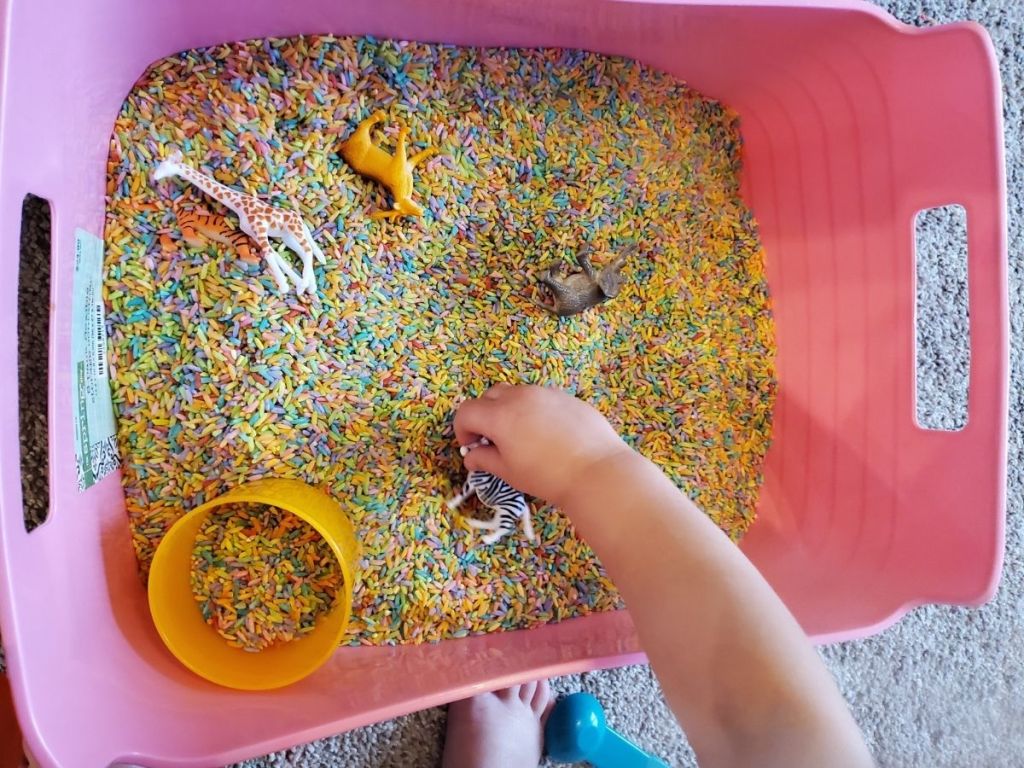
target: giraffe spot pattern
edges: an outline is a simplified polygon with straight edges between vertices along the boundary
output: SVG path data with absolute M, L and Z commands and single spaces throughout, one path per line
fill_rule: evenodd
M 286 284 L 285 277 L 290 278 L 297 291 L 315 293 L 316 285 L 312 270 L 312 254 L 304 250 L 311 245 L 304 221 L 298 212 L 288 209 L 280 209 L 245 193 L 228 188 L 196 169 L 189 166 L 181 165 L 180 175 L 209 195 L 232 209 L 238 216 L 240 229 L 254 239 L 283 290 Z M 291 241 L 301 243 L 306 246 L 297 250 L 291 247 L 303 262 L 303 275 L 302 279 L 275 254 L 267 236 L 271 231 L 275 237 L 283 235 L 295 238 Z M 281 274 L 283 266 L 287 275 Z

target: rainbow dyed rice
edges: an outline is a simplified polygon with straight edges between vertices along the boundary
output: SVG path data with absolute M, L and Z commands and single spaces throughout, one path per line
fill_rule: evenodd
M 457 403 L 502 380 L 561 386 L 596 404 L 634 446 L 659 464 L 735 540 L 753 520 L 774 395 L 772 327 L 757 228 L 739 197 L 740 141 L 736 116 L 670 77 L 630 61 L 570 50 L 482 50 L 348 38 L 316 37 L 246 42 L 186 52 L 153 64 L 130 93 L 114 126 L 108 176 L 106 295 L 114 398 L 125 465 L 124 486 L 135 545 L 144 574 L 161 537 L 179 515 L 239 482 L 271 475 L 300 478 L 326 487 L 349 508 L 362 545 L 349 644 L 420 642 L 530 626 L 619 607 L 621 601 L 592 553 L 559 512 L 534 505 L 539 546 L 511 536 L 489 549 L 444 502 L 463 479 L 450 422 Z M 149 174 L 172 146 L 223 182 L 287 206 L 293 197 L 329 260 L 317 269 L 320 299 L 312 303 L 276 295 L 266 269 L 242 262 L 219 246 L 196 250 L 183 245 L 169 203 L 185 189 L 180 183 L 151 184 Z M 393 146 L 396 117 L 410 122 L 413 144 L 438 146 L 443 153 L 417 170 L 416 195 L 427 210 L 422 219 L 371 223 L 367 214 L 387 204 L 380 187 L 355 175 L 337 156 L 338 142 L 377 107 L 389 112 L 386 146 Z M 635 240 L 640 254 L 624 269 L 628 284 L 621 295 L 598 309 L 561 322 L 529 303 L 537 272 L 587 241 L 600 259 Z M 218 204 L 187 192 L 215 212 Z
M 342 585 L 341 569 L 330 546 L 311 525 L 289 512 L 268 505 L 230 504 L 218 508 L 209 515 L 198 531 L 192 555 L 191 583 L 192 590 L 204 619 L 232 646 L 255 652 L 281 642 L 287 642 L 313 630 L 318 617 L 333 608 Z

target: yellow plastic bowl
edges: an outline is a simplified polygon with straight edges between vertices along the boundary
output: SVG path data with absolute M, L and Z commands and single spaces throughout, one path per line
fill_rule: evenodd
M 153 620 L 162 639 L 174 656 L 193 672 L 219 685 L 245 690 L 263 690 L 277 688 L 293 683 L 312 673 L 327 660 L 338 646 L 350 619 L 352 600 L 353 570 L 357 555 L 356 539 L 348 516 L 336 501 L 321 491 L 301 481 L 284 479 L 263 479 L 244 484 L 206 503 L 185 515 L 173 525 L 157 548 L 151 566 L 148 589 L 149 604 Z M 191 559 L 196 536 L 203 522 L 214 509 L 232 503 L 270 504 L 299 517 L 315 528 L 329 544 L 339 562 L 343 579 L 342 590 L 332 610 L 319 618 L 313 630 L 300 638 L 255 653 L 231 647 L 203 618 L 193 594 L 190 581 Z

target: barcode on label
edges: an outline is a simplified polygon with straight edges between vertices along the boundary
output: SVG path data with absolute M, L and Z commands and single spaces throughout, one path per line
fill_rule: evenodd
M 104 308 L 102 303 L 95 304 L 95 336 L 96 358 L 96 374 L 98 378 L 105 379 L 107 375 L 107 357 L 105 330 L 103 315 Z
M 71 382 L 76 467 L 80 490 L 86 490 L 117 469 L 120 463 L 114 418 L 109 389 L 109 360 L 106 342 L 105 307 L 102 298 L 103 272 L 103 241 L 82 228 L 75 231 L 75 270 L 73 284 L 71 330 L 71 356 L 74 373 Z

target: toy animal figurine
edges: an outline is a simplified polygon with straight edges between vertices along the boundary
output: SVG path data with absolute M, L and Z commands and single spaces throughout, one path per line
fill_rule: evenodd
M 452 511 L 475 494 L 481 503 L 495 512 L 492 519 L 488 521 L 467 518 L 467 522 L 474 528 L 489 532 L 482 538 L 483 544 L 491 545 L 507 534 L 515 532 L 521 519 L 525 536 L 531 542 L 536 542 L 537 538 L 532 527 L 529 506 L 523 494 L 495 476 L 481 470 L 474 470 L 469 472 L 460 494 L 447 502 L 447 507 Z
M 174 214 L 183 238 L 191 247 L 202 247 L 208 240 L 231 246 L 242 260 L 254 263 L 260 261 L 260 255 L 250 237 L 232 226 L 225 217 L 212 214 L 201 208 L 184 208 L 183 197 L 178 197 L 172 203 Z
M 413 188 L 413 168 L 437 152 L 437 148 L 428 148 L 417 153 L 410 158 L 406 157 L 406 143 L 410 130 L 401 122 L 394 155 L 389 154 L 373 143 L 370 134 L 372 128 L 386 119 L 385 112 L 377 111 L 360 123 L 350 137 L 341 144 L 340 153 L 347 163 L 358 173 L 373 179 L 386 187 L 393 197 L 393 209 L 371 213 L 371 218 L 395 218 L 405 216 L 420 216 L 424 209 L 412 200 Z
M 624 283 L 621 271 L 627 260 L 636 249 L 636 245 L 630 245 L 607 265 L 596 270 L 590 259 L 591 248 L 585 244 L 575 256 L 581 270 L 566 274 L 564 261 L 542 271 L 538 279 L 551 295 L 552 304 L 533 299 L 533 303 L 559 317 L 566 317 L 578 314 L 619 294 Z
M 308 227 L 296 211 L 275 207 L 257 198 L 230 188 L 183 163 L 180 152 L 176 152 L 159 164 L 153 176 L 156 181 L 176 175 L 189 182 L 233 211 L 239 217 L 239 229 L 253 239 L 275 280 L 278 290 L 283 293 L 287 291 L 289 278 L 298 296 L 307 291 L 311 295 L 316 294 L 316 280 L 312 265 L 313 256 L 324 264 L 324 254 L 316 244 Z M 286 246 L 300 257 L 304 268 L 301 277 L 272 248 L 269 237 L 281 239 Z

